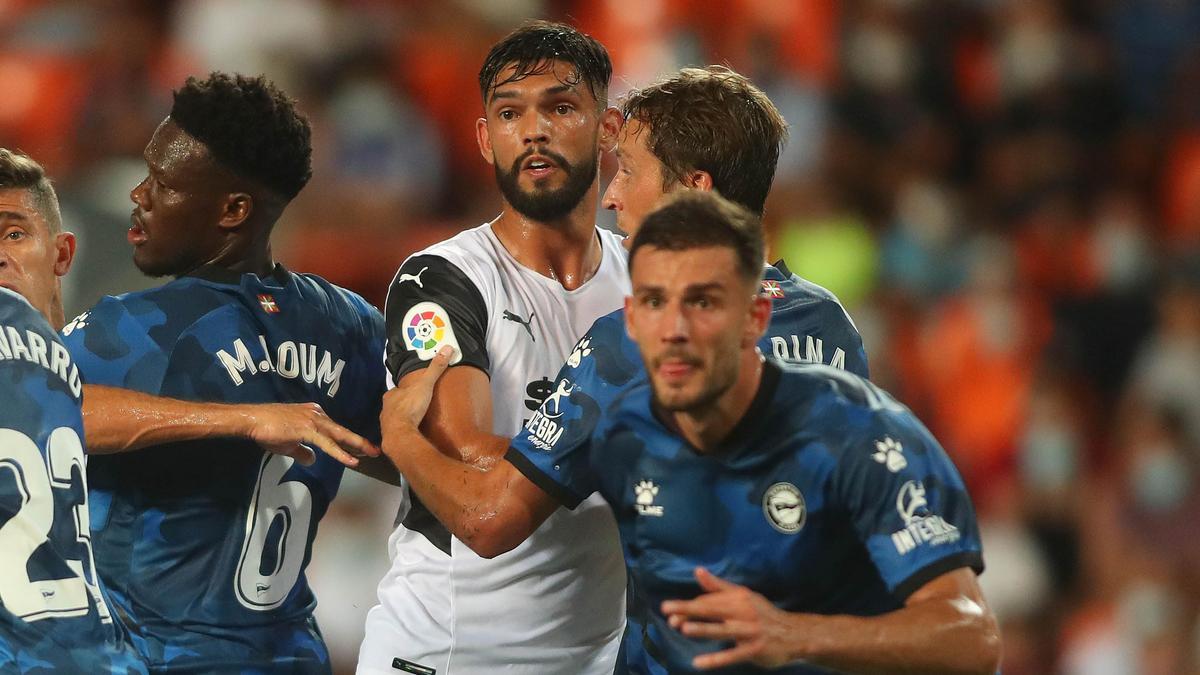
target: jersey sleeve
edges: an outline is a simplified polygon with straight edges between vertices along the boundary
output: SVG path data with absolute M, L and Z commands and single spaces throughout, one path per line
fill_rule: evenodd
M 573 508 L 598 488 L 592 466 L 603 449 L 594 447 L 593 439 L 603 411 L 641 374 L 641 364 L 635 346 L 625 333 L 622 313 L 616 312 L 598 320 L 575 346 L 556 378 L 556 388 L 511 442 L 506 458 L 529 479 L 568 508 Z
M 458 266 L 439 256 L 420 255 L 408 259 L 400 268 L 390 287 L 385 308 L 386 338 L 385 363 L 387 372 L 394 383 L 410 372 L 423 368 L 442 346 L 449 344 L 456 350 L 450 365 L 470 365 L 489 373 L 490 361 L 486 350 L 487 308 L 479 289 Z
M 79 368 L 85 383 L 119 387 L 157 394 L 169 363 L 170 347 L 165 348 L 153 339 L 151 331 L 131 314 L 120 299 L 109 296 L 70 322 L 62 331 L 62 339 Z
M 865 547 L 885 584 L 901 603 L 917 589 L 942 574 L 961 567 L 970 567 L 980 574 L 983 570 L 982 548 L 974 509 L 959 473 L 939 443 L 911 413 L 897 406 L 897 410 L 879 411 L 869 433 L 856 434 L 845 450 L 831 481 L 832 499 L 847 513 L 856 534 Z

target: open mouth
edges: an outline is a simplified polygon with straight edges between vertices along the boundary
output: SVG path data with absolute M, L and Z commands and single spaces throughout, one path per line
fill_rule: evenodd
M 530 175 L 535 178 L 541 178 L 549 175 L 558 168 L 558 164 L 545 156 L 535 155 L 525 160 L 522 164 L 522 171 Z
M 130 243 L 136 246 L 145 242 L 149 238 L 145 229 L 136 213 L 131 216 L 131 225 L 127 232 L 127 238 Z

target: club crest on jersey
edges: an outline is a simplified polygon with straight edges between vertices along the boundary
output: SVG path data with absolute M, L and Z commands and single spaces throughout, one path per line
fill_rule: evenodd
M 663 516 L 663 506 L 654 504 L 654 501 L 660 490 L 659 486 L 655 485 L 652 480 L 643 479 L 634 485 L 635 499 L 635 507 L 639 515 L 659 517 Z
M 770 280 L 764 280 L 760 282 L 764 292 L 769 298 L 780 299 L 786 297 L 778 281 Z
M 264 312 L 273 314 L 281 312 L 280 311 L 279 307 L 272 295 L 268 294 L 258 294 L 257 297 L 258 301 Z
M 806 505 L 803 495 L 797 487 L 788 482 L 780 482 L 772 485 L 765 491 L 763 499 L 763 512 L 771 526 L 778 531 L 785 534 L 794 534 L 800 531 L 806 522 Z
M 407 350 L 416 352 L 418 357 L 425 362 L 431 360 L 442 345 L 451 345 L 454 349 L 454 355 L 450 362 L 452 366 L 461 360 L 461 350 L 455 336 L 448 314 L 444 308 L 433 302 L 425 301 L 413 305 L 405 315 L 403 321 L 403 337 Z

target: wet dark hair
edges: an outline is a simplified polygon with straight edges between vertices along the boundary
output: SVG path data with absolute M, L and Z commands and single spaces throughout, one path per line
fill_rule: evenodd
M 214 72 L 205 81 L 190 77 L 175 93 L 170 118 L 184 131 L 204 144 L 220 163 L 240 176 L 257 182 L 288 199 L 295 197 L 311 178 L 311 131 L 308 120 L 296 110 L 294 101 L 262 76 L 254 77 Z
M 727 198 L 761 215 L 772 183 L 780 153 L 787 138 L 787 124 L 770 99 L 741 74 L 721 66 L 709 66 L 705 68 L 685 68 L 675 75 L 644 88 L 631 91 L 623 97 L 622 108 L 625 120 L 637 120 L 646 126 L 640 133 L 648 133 L 647 146 L 664 167 L 664 191 L 691 171 L 702 170 L 712 176 L 713 186 Z
M 764 247 L 762 223 L 759 217 L 744 207 L 722 197 L 714 191 L 683 190 L 669 195 L 667 203 L 648 215 L 634 237 L 629 252 L 629 268 L 632 272 L 638 249 L 647 246 L 673 251 L 683 251 L 697 248 L 722 247 L 733 249 L 737 260 L 739 273 L 748 283 L 755 284 L 760 279 L 763 267 Z
M 33 159 L 21 152 L 0 148 L 0 189 L 23 189 L 28 191 L 32 198 L 33 206 L 46 222 L 51 232 L 55 234 L 61 232 L 62 226 L 59 202 L 55 191 L 43 167 Z
M 478 75 L 481 94 L 486 107 L 496 89 L 505 84 L 552 71 L 554 61 L 567 63 L 575 69 L 574 77 L 563 84 L 573 85 L 584 82 L 599 106 L 607 106 L 607 92 L 612 73 L 612 64 L 606 48 L 595 39 L 566 24 L 538 20 L 526 22 L 491 48 Z M 514 72 L 503 80 L 497 80 L 503 70 L 510 66 L 514 66 Z

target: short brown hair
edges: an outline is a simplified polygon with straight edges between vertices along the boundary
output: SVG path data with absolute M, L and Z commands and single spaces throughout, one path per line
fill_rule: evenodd
M 631 91 L 621 100 L 625 120 L 636 120 L 647 126 L 647 146 L 666 168 L 664 190 L 691 171 L 702 170 L 712 177 L 714 188 L 730 199 L 761 215 L 772 183 L 780 153 L 787 138 L 787 124 L 770 99 L 744 76 L 722 65 L 703 68 L 685 68 L 675 75 L 645 88 Z
M 21 152 L 0 148 L 0 189 L 21 189 L 28 190 L 32 198 L 34 208 L 38 211 L 54 234 L 61 232 L 62 227 L 61 214 L 57 195 L 43 167 L 33 159 Z
M 666 203 L 648 215 L 634 237 L 629 252 L 629 268 L 631 272 L 640 247 L 649 246 L 666 250 L 679 251 L 710 247 L 723 247 L 732 249 L 738 262 L 738 272 L 746 282 L 755 283 L 761 277 L 764 263 L 764 244 L 761 218 L 744 207 L 724 198 L 715 192 L 684 189 L 668 197 Z

